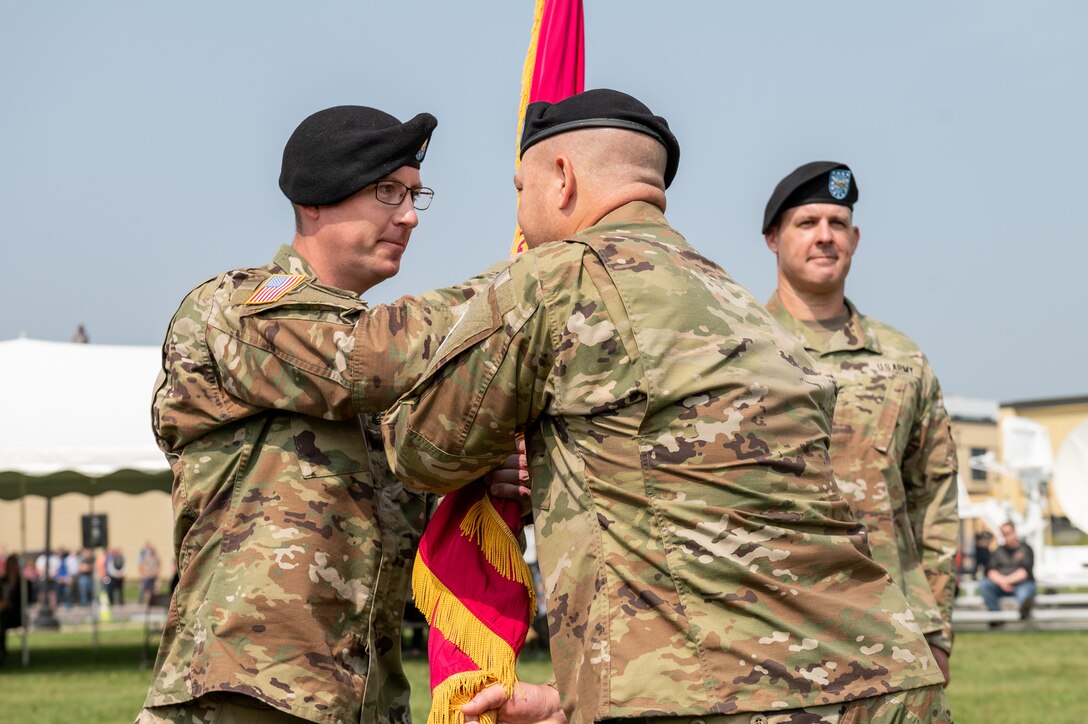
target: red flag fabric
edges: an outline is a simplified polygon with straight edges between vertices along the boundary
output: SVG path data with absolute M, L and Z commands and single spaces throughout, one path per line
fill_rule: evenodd
M 532 79 L 528 95 L 528 103 L 540 101 L 557 102 L 582 91 L 584 83 L 584 20 L 581 0 L 551 0 L 540 3 L 542 16 L 537 36 Z
M 515 663 L 527 634 L 535 607 L 535 593 L 530 572 L 524 561 L 517 537 L 521 529 L 519 505 L 514 501 L 490 498 L 479 482 L 445 497 L 428 525 L 413 570 L 413 589 L 416 603 L 431 625 L 428 642 L 433 707 L 428 722 L 464 721 L 456 709 L 483 688 L 499 682 L 511 689 L 516 680 Z
M 428 644 L 432 698 L 428 724 L 464 723 L 459 707 L 487 686 L 500 682 L 510 695 L 517 683 L 515 664 L 536 612 L 535 591 L 530 570 L 523 559 L 519 539 L 521 528 L 519 505 L 514 501 L 491 498 L 480 481 L 444 497 L 424 532 L 414 564 L 412 585 L 415 603 L 430 624 Z M 555 102 L 584 90 L 584 35 L 582 0 L 537 0 L 532 35 L 523 71 L 518 126 L 519 143 L 527 103 L 541 101 Z M 524 241 L 518 228 L 511 252 L 524 250 Z M 482 722 L 494 724 L 494 714 L 480 717 Z
M 557 102 L 584 90 L 584 14 L 581 0 L 537 0 L 532 35 L 523 70 L 521 95 L 516 137 L 515 166 L 520 164 L 520 143 L 526 107 L 530 103 L 540 101 Z M 511 252 L 516 254 L 525 249 L 524 239 L 519 226 L 516 230 Z

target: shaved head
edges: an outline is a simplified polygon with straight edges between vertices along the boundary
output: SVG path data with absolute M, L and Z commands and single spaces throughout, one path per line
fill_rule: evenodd
M 514 184 L 521 193 L 519 204 L 519 222 L 528 244 L 532 246 L 562 238 L 594 224 L 611 211 L 633 201 L 645 201 L 665 210 L 665 178 L 668 156 L 666 148 L 654 138 L 641 132 L 609 127 L 581 129 L 562 133 L 541 141 L 526 150 Z
M 569 157 L 578 169 L 580 183 L 598 187 L 612 188 L 631 183 L 648 184 L 663 191 L 667 154 L 665 147 L 648 135 L 634 131 L 615 128 L 588 128 L 558 135 L 541 142 L 545 155 L 553 156 L 561 154 Z

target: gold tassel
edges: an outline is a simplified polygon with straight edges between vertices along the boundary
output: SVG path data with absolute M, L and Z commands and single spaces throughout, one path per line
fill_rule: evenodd
M 534 618 L 536 610 L 535 588 L 530 570 L 524 559 L 519 543 L 486 494 L 467 510 L 460 527 L 463 534 L 474 542 L 483 553 L 485 558 L 504 578 L 520 583 L 527 589 L 529 596 L 529 615 Z
M 465 718 L 461 712 L 460 707 L 471 699 L 479 691 L 497 682 L 490 673 L 482 671 L 470 671 L 451 675 L 432 691 L 432 703 L 426 724 L 464 724 Z M 496 712 L 490 711 L 479 716 L 479 721 L 483 724 L 496 724 Z
M 509 643 L 485 625 L 454 595 L 441 582 L 427 567 L 424 561 L 417 553 L 412 575 L 412 588 L 416 604 L 431 626 L 438 629 L 442 635 L 471 659 L 482 671 L 490 674 L 511 693 L 517 681 L 515 652 Z

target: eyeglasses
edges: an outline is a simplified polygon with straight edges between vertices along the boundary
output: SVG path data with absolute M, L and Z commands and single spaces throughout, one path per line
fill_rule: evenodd
M 434 191 L 426 187 L 411 188 L 400 182 L 392 180 L 385 180 L 376 183 L 374 187 L 375 191 L 375 196 L 378 201 L 391 206 L 399 206 L 410 193 L 413 207 L 418 210 L 424 210 L 428 208 L 434 196 Z

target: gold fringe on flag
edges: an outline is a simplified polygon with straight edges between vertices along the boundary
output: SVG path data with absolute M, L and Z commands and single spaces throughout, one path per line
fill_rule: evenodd
M 417 608 L 423 613 L 429 625 L 439 630 L 443 636 L 465 654 L 483 671 L 505 686 L 508 695 L 512 693 L 517 680 L 516 669 L 516 655 L 510 644 L 480 621 L 434 574 L 426 565 L 422 558 L 417 554 L 412 575 L 412 587 Z
M 485 495 L 467 510 L 460 526 L 462 533 L 478 546 L 486 559 L 500 575 L 509 580 L 520 583 L 526 588 L 529 595 L 529 612 L 536 613 L 535 587 L 531 572 L 523 557 L 521 546 L 489 498 Z
M 500 683 L 487 671 L 469 671 L 452 675 L 432 691 L 432 703 L 426 724 L 464 724 L 466 718 L 459 707 L 471 700 L 479 691 L 495 683 Z M 496 724 L 498 711 L 489 711 L 479 715 L 480 724 Z

